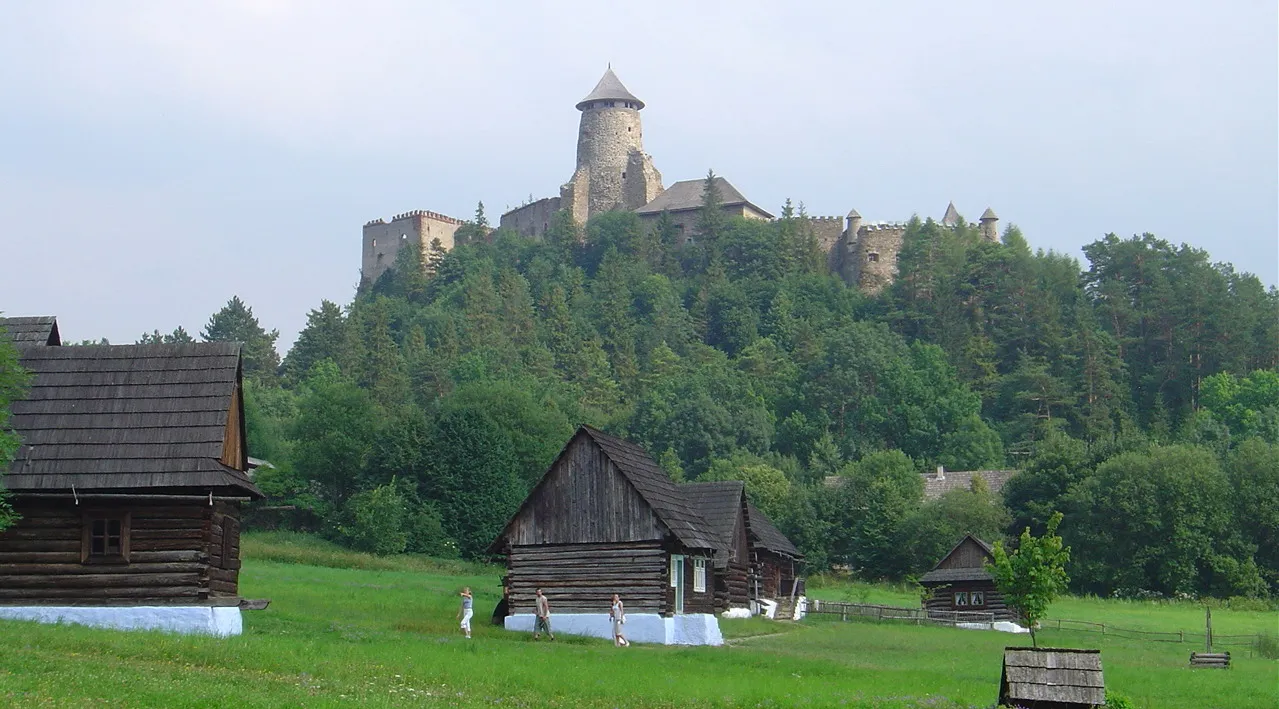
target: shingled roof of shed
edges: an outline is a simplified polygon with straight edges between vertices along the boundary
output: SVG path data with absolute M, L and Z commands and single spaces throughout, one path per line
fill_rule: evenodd
M 736 530 L 736 525 L 744 494 L 744 483 L 740 481 L 688 482 L 679 486 L 691 505 L 697 510 L 706 522 L 707 529 L 715 538 L 717 542 L 716 552 L 725 552 L 715 556 L 716 565 L 721 567 L 727 564 L 728 554 L 732 549 Z
M 52 316 L 26 316 L 22 317 L 0 317 L 0 327 L 5 331 L 5 335 L 13 344 L 24 345 L 28 344 L 57 346 L 61 344 L 56 318 Z
M 765 514 L 752 504 L 748 502 L 748 524 L 749 530 L 760 546 L 772 552 L 798 559 L 802 559 L 803 555 L 783 533 L 775 527 L 771 521 Z
M 262 495 L 243 471 L 221 464 L 228 418 L 240 380 L 240 345 L 232 343 L 49 347 L 29 345 L 19 347 L 21 365 L 34 375 L 25 398 L 13 402 L 11 425 L 22 441 L 4 485 L 16 492 L 158 488 L 193 488 Z
M 689 548 L 713 550 L 719 548 L 716 535 L 711 531 L 707 522 L 682 491 L 639 445 L 605 433 L 591 426 L 583 425 L 579 430 L 592 438 L 618 469 L 627 478 L 657 515 L 683 545 Z
M 1103 705 L 1105 701 L 1104 681 L 1100 652 L 1095 650 L 1035 648 L 1005 648 L 999 704 L 1018 704 L 1022 702 L 1053 702 L 1071 706 L 1090 707 Z
M 938 561 L 934 568 L 919 578 L 919 584 L 938 584 L 959 581 L 974 581 L 993 580 L 993 576 L 983 567 L 970 567 L 940 568 L 942 564 L 953 555 L 967 542 L 971 541 L 984 551 L 987 557 L 993 560 L 993 547 L 988 543 L 973 535 L 969 534 L 963 538 L 946 554 Z

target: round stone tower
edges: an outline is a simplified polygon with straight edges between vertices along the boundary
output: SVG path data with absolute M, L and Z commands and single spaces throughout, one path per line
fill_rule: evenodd
M 989 206 L 979 219 L 981 234 L 984 240 L 991 242 L 998 243 L 1000 239 L 998 232 L 998 217 Z
M 581 224 L 594 215 L 613 210 L 633 210 L 645 205 L 662 191 L 661 176 L 652 164 L 651 157 L 643 153 L 640 111 L 646 105 L 624 87 L 610 67 L 593 90 L 575 106 L 581 113 L 578 141 L 576 169 L 571 181 L 561 188 L 561 205 L 572 210 L 574 218 Z

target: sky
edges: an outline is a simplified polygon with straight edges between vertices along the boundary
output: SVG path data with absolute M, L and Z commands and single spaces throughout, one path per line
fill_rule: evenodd
M 941 216 L 950 200 L 972 221 L 988 206 L 1022 230 L 1032 247 L 1071 253 L 1110 232 L 1126 237 L 1145 232 L 1202 249 L 1273 286 L 1279 278 L 1279 16 L 1274 0 L 1221 2 L 781 2 L 469 2 L 278 0 L 109 2 L 0 0 L 0 264 L 0 310 L 9 315 L 55 314 L 64 338 L 132 342 L 145 332 L 183 326 L 194 335 L 231 296 L 239 294 L 268 329 L 279 328 L 282 355 L 323 299 L 348 304 L 359 281 L 361 224 L 418 208 L 469 219 L 482 199 L 490 219 L 528 199 L 555 196 L 574 170 L 579 101 L 610 64 L 628 89 L 643 100 L 644 144 L 668 185 L 716 170 L 758 205 L 775 212 L 788 197 L 815 215 L 844 215 L 854 207 L 869 221 Z

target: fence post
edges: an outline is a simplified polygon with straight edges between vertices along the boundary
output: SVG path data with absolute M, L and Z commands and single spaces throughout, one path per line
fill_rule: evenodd
M 1104 636 L 1106 633 L 1106 627 L 1104 623 L 1102 623 L 1101 626 L 1101 634 Z

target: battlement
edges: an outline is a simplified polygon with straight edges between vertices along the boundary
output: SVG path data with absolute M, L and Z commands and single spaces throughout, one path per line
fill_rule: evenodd
M 422 217 L 451 224 L 460 225 L 466 223 L 461 220 L 428 210 L 413 210 L 408 212 L 394 216 L 392 221 L 400 221 L 406 219 Z
M 366 228 L 368 227 L 388 224 L 384 219 L 378 218 L 379 219 L 372 220 L 365 223 L 364 226 Z
M 844 217 L 834 216 L 808 216 L 807 219 L 816 222 L 830 222 L 843 223 L 845 219 Z
M 893 222 L 882 221 L 862 224 L 859 231 L 881 231 L 885 230 L 898 231 L 904 231 L 907 227 L 907 223 L 903 222 Z

